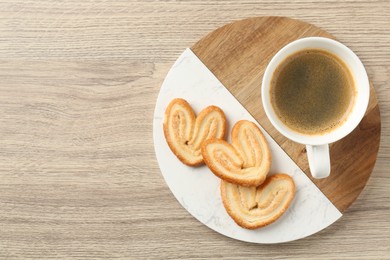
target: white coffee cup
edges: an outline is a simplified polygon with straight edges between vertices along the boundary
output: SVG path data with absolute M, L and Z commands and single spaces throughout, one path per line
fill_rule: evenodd
M 366 71 L 362 63 L 355 53 L 347 47 L 339 42 L 327 38 L 319 37 L 307 37 L 291 42 L 278 51 L 267 66 L 263 77 L 261 93 L 263 106 L 267 116 L 275 128 L 286 137 L 298 143 L 305 144 L 308 156 L 309 165 L 312 176 L 318 179 L 330 176 L 330 165 L 329 144 L 337 141 L 349 134 L 356 128 L 363 117 L 367 108 L 369 100 L 370 87 Z M 341 59 L 347 66 L 350 70 L 354 80 L 356 93 L 353 107 L 344 123 L 329 132 L 310 135 L 300 133 L 293 130 L 286 126 L 279 118 L 276 114 L 270 101 L 270 92 L 271 80 L 275 70 L 281 62 L 290 55 L 304 49 L 322 49 L 335 55 Z

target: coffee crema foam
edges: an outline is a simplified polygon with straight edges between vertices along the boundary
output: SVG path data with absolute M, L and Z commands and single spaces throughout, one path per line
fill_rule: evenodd
M 353 108 L 354 102 L 356 95 L 356 90 L 353 77 L 347 65 L 338 57 L 326 51 L 318 49 L 306 49 L 288 56 L 276 69 L 272 77 L 270 91 L 271 103 L 276 114 L 281 121 L 288 127 L 293 130 L 302 134 L 315 135 L 327 133 L 340 126 L 345 122 Z

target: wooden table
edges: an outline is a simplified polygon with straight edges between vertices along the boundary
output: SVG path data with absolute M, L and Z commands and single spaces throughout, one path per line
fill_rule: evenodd
M 390 259 L 390 75 L 390 2 L 385 0 L 371 1 L 264 1 L 257 3 L 249 1 L 109 1 L 25 1 L 5 0 L 0 2 L 0 257 L 5 259 L 70 257 L 79 258 L 191 258 L 303 258 L 331 258 Z M 244 18 L 264 15 L 287 16 L 309 22 L 328 31 L 357 53 L 365 65 L 371 81 L 377 92 L 382 117 L 382 134 L 378 160 L 367 186 L 358 199 L 338 222 L 317 234 L 302 240 L 280 245 L 260 245 L 244 243 L 227 238 L 209 229 L 196 220 L 180 206 L 164 182 L 155 157 L 152 136 L 152 120 L 154 107 L 160 86 L 167 72 L 180 53 L 207 33 L 226 23 Z

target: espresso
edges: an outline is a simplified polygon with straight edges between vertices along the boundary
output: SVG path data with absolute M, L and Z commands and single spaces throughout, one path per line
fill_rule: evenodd
M 328 132 L 342 124 L 348 116 L 352 108 L 356 93 L 353 77 L 347 66 L 336 56 L 328 52 L 317 49 L 306 49 L 295 53 L 286 58 L 276 69 L 272 77 L 270 91 L 271 103 L 277 115 L 282 122 L 291 129 L 300 133 L 311 135 L 316 134 L 322 134 Z

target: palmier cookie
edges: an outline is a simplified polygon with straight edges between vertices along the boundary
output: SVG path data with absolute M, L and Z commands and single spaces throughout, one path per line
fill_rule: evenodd
M 224 180 L 233 183 L 244 186 L 257 186 L 263 183 L 269 171 L 271 164 L 271 155 L 267 141 L 259 128 L 252 122 L 243 120 L 236 123 L 232 130 L 232 145 L 223 140 L 211 139 L 204 142 L 202 146 L 202 154 L 205 162 L 210 169 L 215 175 Z
M 195 114 L 193 110 L 186 100 L 178 98 L 171 101 L 165 112 L 163 127 L 166 140 L 170 148 L 177 158 L 186 165 L 193 166 L 199 165 L 203 163 L 203 159 L 201 153 L 201 146 L 204 141 L 211 138 L 220 139 L 224 137 L 226 132 L 226 118 L 224 113 L 219 107 L 213 106 L 205 107 L 196 118 Z
M 267 178 L 263 184 L 257 187 L 246 187 L 233 184 L 221 180 L 221 195 L 224 206 L 227 212 L 238 225 L 244 228 L 253 229 L 263 227 L 272 223 L 282 216 L 289 206 L 290 205 L 295 193 L 295 185 L 293 179 L 289 176 L 285 174 L 275 174 Z

